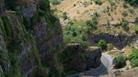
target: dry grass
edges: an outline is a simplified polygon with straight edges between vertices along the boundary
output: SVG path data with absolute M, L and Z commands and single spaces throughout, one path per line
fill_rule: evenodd
M 136 15 L 138 11 L 138 8 L 133 8 L 135 7 L 128 5 L 130 4 L 125 4 L 125 6 L 126 6 L 128 7 L 124 7 L 124 3 L 123 1 L 116 0 L 115 5 L 111 5 L 108 1 L 109 0 L 102 0 L 102 5 L 98 5 L 93 2 L 90 1 L 92 0 L 63 0 L 63 2 L 61 2 L 61 4 L 54 6 L 58 11 L 59 11 L 61 12 L 56 12 L 57 14 L 55 15 L 60 15 L 61 18 L 62 13 L 65 12 L 67 13 L 67 16 L 71 19 L 69 20 L 73 20 L 82 21 L 80 20 L 86 21 L 90 19 L 91 19 L 91 17 L 94 13 L 98 13 L 99 14 L 98 21 L 98 31 L 95 32 L 105 32 L 113 34 L 116 34 L 121 33 L 126 34 L 130 32 L 133 33 L 132 26 L 133 23 L 130 23 L 135 21 L 135 19 Z M 111 25 L 116 25 L 120 24 L 123 18 L 127 19 L 130 24 L 129 23 L 130 31 L 128 32 L 124 31 L 123 28 L 114 26 L 109 30 L 106 28 L 106 25 L 109 21 Z M 125 16 L 123 15 L 128 14 Z

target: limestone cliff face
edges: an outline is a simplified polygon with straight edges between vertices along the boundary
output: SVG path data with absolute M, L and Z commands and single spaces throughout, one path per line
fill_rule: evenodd
M 58 20 L 51 14 L 49 6 L 49 1 L 47 0 L 0 0 L 0 77 L 25 77 L 29 76 L 36 68 L 45 68 L 45 66 L 48 66 L 47 70 L 49 70 L 46 72 L 51 72 L 54 66 L 55 70 L 59 70 L 59 68 L 55 67 L 59 65 L 56 59 L 56 54 L 61 51 L 62 43 L 63 45 L 62 32 L 61 27 Z M 60 70 L 58 74 L 59 76 L 60 74 Z M 53 75 L 48 75 L 49 77 Z

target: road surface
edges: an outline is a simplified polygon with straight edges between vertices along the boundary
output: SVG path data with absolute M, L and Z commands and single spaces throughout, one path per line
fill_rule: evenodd
M 68 77 L 75 77 L 88 76 L 95 76 L 96 77 L 101 75 L 108 74 L 108 71 L 112 70 L 111 69 L 113 59 L 112 58 L 110 55 L 103 53 L 102 52 L 101 60 L 101 64 L 98 68 L 89 70 L 90 71 L 86 71 L 84 72 L 79 74 L 75 74 L 71 76 Z

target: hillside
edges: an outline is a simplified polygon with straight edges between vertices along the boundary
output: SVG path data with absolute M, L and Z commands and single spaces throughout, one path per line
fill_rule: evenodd
M 138 0 L 0 0 L 0 77 L 88 77 L 109 77 L 134 77 L 138 76 L 137 72 L 138 70 L 138 9 Z
M 121 61 L 123 59 L 122 56 L 127 58 L 131 56 L 132 58 L 132 54 L 134 50 L 138 48 L 137 36 L 138 26 L 138 13 L 137 0 L 62 0 L 64 1 L 59 1 L 59 3 L 57 4 L 51 4 L 52 9 L 55 15 L 59 18 L 63 28 L 64 39 L 65 43 L 76 43 L 74 42 L 80 43 L 85 46 L 89 45 L 101 47 L 103 52 L 109 54 L 113 59 L 113 66 L 114 66 L 114 60 L 116 61 L 120 60 Z M 124 66 L 121 67 L 121 63 L 120 66 L 121 68 L 123 67 L 123 69 L 129 69 L 133 68 L 133 63 L 129 63 L 130 62 L 134 62 L 134 60 L 131 60 L 127 59 L 127 62 L 125 58 L 124 59 L 125 68 Z M 127 76 L 129 77 L 134 76 L 133 73 L 131 76 Z M 137 62 L 134 63 L 137 67 Z M 83 73 L 79 74 L 81 75 L 85 74 Z M 136 52 L 138 52 L 137 49 Z M 113 68 L 117 68 L 115 67 L 113 67 Z M 90 74 L 91 76 L 92 74 L 92 73 Z M 89 75 L 89 71 L 88 74 Z
M 124 21 L 122 20 L 126 20 L 129 24 L 128 26 L 129 26 L 131 30 L 130 31 L 132 34 L 132 29 L 136 28 L 135 27 L 135 24 L 134 24 L 136 20 L 138 15 L 137 14 L 138 10 L 137 8 L 122 0 L 123 1 L 115 0 L 117 1 L 107 0 L 101 0 L 101 4 L 100 5 L 95 3 L 94 1 L 90 0 L 66 0 L 62 1 L 59 5 L 57 5 L 53 7 L 57 10 L 56 13 L 59 17 L 60 19 L 61 17 L 61 23 L 63 23 L 64 22 L 62 18 L 63 16 L 64 18 L 64 14 L 66 14 L 69 20 L 74 21 L 74 20 L 77 21 L 84 21 L 84 22 L 88 20 L 91 20 L 93 15 L 97 14 L 96 20 L 98 20 L 97 27 L 98 27 L 98 31 L 102 32 L 106 32 L 109 31 L 109 33 L 113 33 L 113 31 L 116 32 L 120 33 L 121 32 L 125 33 L 124 30 L 121 29 L 119 25 Z M 106 25 L 109 25 L 107 24 L 112 25 L 111 28 L 113 30 L 107 30 Z M 114 26 L 118 26 L 119 27 L 114 27 Z

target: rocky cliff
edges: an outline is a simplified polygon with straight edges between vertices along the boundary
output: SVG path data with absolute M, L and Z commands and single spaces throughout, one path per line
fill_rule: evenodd
M 35 77 L 46 76 L 51 77 L 55 76 L 60 77 L 62 76 L 59 76 L 61 72 L 59 67 L 60 65 L 57 61 L 56 55 L 61 51 L 63 42 L 62 37 L 62 32 L 61 27 L 57 18 L 54 17 L 51 13 L 49 6 L 49 1 L 47 0 L 0 0 L 0 77 L 25 77 L 30 76 Z M 39 72 L 36 72 L 35 69 L 38 69 Z M 42 69 L 44 73 L 40 74 Z M 54 72 L 58 70 L 58 72 Z M 32 74 L 34 73 L 35 75 Z M 43 74 L 48 74 L 46 75 Z
M 122 49 L 126 46 L 131 43 L 133 43 L 133 41 L 135 41 L 137 37 L 137 35 L 135 34 L 117 34 L 113 35 L 108 33 L 102 33 L 98 34 L 92 34 L 90 37 L 89 35 L 90 41 L 92 44 L 96 44 L 99 40 L 103 39 L 107 41 L 108 43 L 112 43 L 114 47 L 116 47 L 118 49 Z

